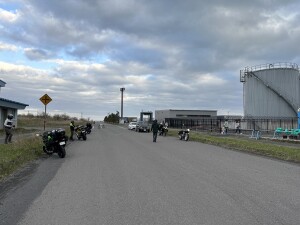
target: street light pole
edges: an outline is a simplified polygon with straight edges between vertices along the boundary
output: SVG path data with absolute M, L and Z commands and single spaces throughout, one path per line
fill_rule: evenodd
M 121 89 L 120 87 L 121 95 L 121 119 L 123 119 L 123 93 L 125 90 L 125 89 L 123 86 Z

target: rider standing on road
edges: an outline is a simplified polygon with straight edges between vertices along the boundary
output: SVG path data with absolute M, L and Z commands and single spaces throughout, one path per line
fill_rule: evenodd
M 73 138 L 75 128 L 74 121 L 71 121 L 70 126 L 70 133 L 71 131 L 70 139 L 71 141 L 75 140 Z
M 12 130 L 15 126 L 14 127 L 13 120 L 14 116 L 12 114 L 8 114 L 7 118 L 4 123 L 5 132 L 6 134 L 5 140 L 5 144 L 11 143 L 11 141 L 13 134 Z
M 159 130 L 159 126 L 157 122 L 157 120 L 154 120 L 152 124 L 151 130 L 153 133 L 153 142 L 156 142 L 158 130 Z

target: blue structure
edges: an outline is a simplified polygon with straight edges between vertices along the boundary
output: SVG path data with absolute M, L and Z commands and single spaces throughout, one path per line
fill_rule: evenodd
M 300 129 L 300 107 L 298 110 L 298 129 Z

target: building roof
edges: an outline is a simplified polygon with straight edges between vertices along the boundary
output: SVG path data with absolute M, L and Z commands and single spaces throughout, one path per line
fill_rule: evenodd
M 0 97 L 0 107 L 4 107 L 18 109 L 25 109 L 26 106 L 30 106 L 27 104 L 26 104 L 10 100 L 6 99 Z
M 4 81 L 0 80 L 0 88 L 2 87 L 6 87 L 5 86 L 6 83 Z
M 217 110 L 211 110 L 203 109 L 205 110 L 200 109 L 196 110 L 192 109 L 191 110 L 187 109 L 165 109 L 163 110 L 155 110 L 158 111 L 185 111 L 196 112 L 200 111 L 207 112 L 207 111 L 212 112 L 217 112 Z

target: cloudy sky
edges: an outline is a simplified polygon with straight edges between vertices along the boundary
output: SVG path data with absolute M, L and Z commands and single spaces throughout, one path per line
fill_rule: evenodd
M 217 110 L 219 115 L 236 114 L 243 115 L 243 87 L 239 77 L 239 71 L 247 66 L 279 62 L 289 62 L 299 64 L 300 60 L 300 0 L 294 0 L 157 0 L 4 0 L 0 0 L 0 79 L 7 83 L 1 90 L 0 97 L 28 104 L 26 111 L 34 114 L 43 112 L 44 106 L 38 99 L 46 93 L 54 100 L 47 107 L 47 111 L 54 114 L 66 114 L 98 120 L 110 113 L 121 111 L 121 87 L 125 87 L 124 98 L 124 116 L 138 116 L 141 111 L 153 111 L 161 109 L 206 109 Z

